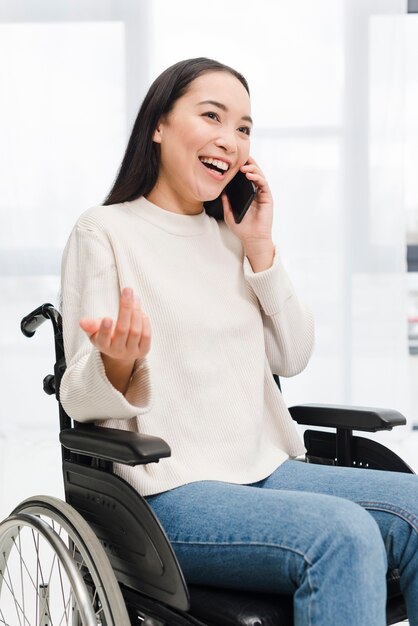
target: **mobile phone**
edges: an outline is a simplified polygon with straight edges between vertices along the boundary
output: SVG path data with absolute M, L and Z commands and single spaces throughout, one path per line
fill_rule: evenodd
M 226 186 L 224 190 L 226 193 L 230 202 L 234 218 L 236 223 L 240 223 L 248 210 L 256 195 L 257 189 L 253 182 L 249 180 L 243 172 L 239 171 L 234 177 Z M 204 202 L 204 206 L 206 213 L 219 220 L 223 219 L 223 209 L 221 195 L 214 200 Z

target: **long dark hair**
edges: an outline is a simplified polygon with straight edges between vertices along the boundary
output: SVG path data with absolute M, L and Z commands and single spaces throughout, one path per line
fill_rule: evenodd
M 108 205 L 133 200 L 150 192 L 155 185 L 158 177 L 160 157 L 159 146 L 153 140 L 153 135 L 160 119 L 169 113 L 178 99 L 185 94 L 190 84 L 200 75 L 207 72 L 219 71 L 228 72 L 237 78 L 249 94 L 249 89 L 246 79 L 238 72 L 230 67 L 211 59 L 200 57 L 182 61 L 175 64 L 166 69 L 152 84 L 141 106 L 133 127 L 126 151 L 114 184 L 103 204 Z

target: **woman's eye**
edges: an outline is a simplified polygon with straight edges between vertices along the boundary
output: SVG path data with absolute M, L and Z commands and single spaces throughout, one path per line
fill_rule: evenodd
M 241 132 L 249 136 L 251 133 L 251 128 L 246 126 L 243 126 L 238 128 L 239 132 Z
M 219 115 L 215 112 L 210 111 L 205 113 L 204 112 L 204 116 L 210 117 L 209 118 L 214 120 L 219 121 Z

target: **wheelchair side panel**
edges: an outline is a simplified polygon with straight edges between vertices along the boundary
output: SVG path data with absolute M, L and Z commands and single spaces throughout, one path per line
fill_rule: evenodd
M 108 472 L 88 466 L 80 465 L 71 461 L 64 461 L 63 468 L 66 499 L 84 518 L 91 526 L 105 550 L 119 582 L 129 587 L 175 608 L 185 611 L 189 609 L 189 594 L 179 565 L 163 529 L 144 499 L 124 480 Z

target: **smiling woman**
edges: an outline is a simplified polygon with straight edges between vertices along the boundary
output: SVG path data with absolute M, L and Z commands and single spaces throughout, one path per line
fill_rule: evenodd
M 69 416 L 79 421 L 100 421 L 106 426 L 156 435 L 168 441 L 173 455 L 157 465 L 131 467 L 115 465 L 114 470 L 146 497 L 166 530 L 188 582 L 294 594 L 295 625 L 350 626 L 354 623 L 381 626 L 385 621 L 387 558 L 399 572 L 412 626 L 418 626 L 418 490 L 415 476 L 334 467 L 325 469 L 293 460 L 305 451 L 273 375 L 292 376 L 305 369 L 313 348 L 313 321 L 309 309 L 299 300 L 272 240 L 273 198 L 265 175 L 250 154 L 250 102 L 247 81 L 236 71 L 215 61 L 199 58 L 183 61 L 167 69 L 151 86 L 137 117 L 116 182 L 104 205 L 88 210 L 77 221 L 64 252 L 62 279 L 64 338 L 67 368 L 61 383 L 60 399 Z M 224 188 L 238 173 L 256 186 L 256 193 L 242 222 L 236 223 Z M 222 194 L 223 220 L 216 220 L 204 211 L 204 203 Z
M 215 76 L 221 74 L 230 78 L 235 78 L 245 93 L 246 99 L 242 106 L 249 106 L 249 89 L 246 79 L 236 70 L 214 60 L 198 58 L 189 60 L 187 64 L 180 62 L 164 71 L 152 84 L 142 104 L 134 125 L 122 164 L 116 180 L 104 204 L 110 204 L 133 199 L 142 195 L 147 195 L 152 189 L 157 181 L 160 164 L 159 145 L 153 139 L 158 124 L 167 119 L 173 108 L 194 86 L 194 81 L 199 78 L 210 73 Z M 212 93 L 207 102 L 196 99 L 193 103 L 197 113 L 215 121 L 226 106 L 222 101 L 222 92 L 218 93 L 220 98 L 218 102 Z M 252 119 L 245 119 L 247 127 Z
M 229 72 L 215 72 L 211 71 L 197 77 L 183 97 L 176 101 L 171 111 L 160 119 L 152 139 L 160 146 L 160 166 L 157 184 L 147 197 L 151 201 L 158 205 L 167 207 L 176 212 L 194 214 L 202 211 L 202 201 L 212 200 L 220 195 L 224 187 L 247 161 L 249 155 L 250 111 L 249 94 L 241 82 Z

